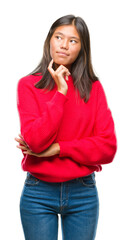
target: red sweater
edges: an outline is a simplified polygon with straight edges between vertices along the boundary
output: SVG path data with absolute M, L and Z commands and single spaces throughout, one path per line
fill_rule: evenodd
M 36 177 L 47 182 L 62 182 L 88 175 L 95 171 L 101 171 L 101 165 L 112 162 L 117 148 L 117 143 L 112 115 L 107 103 L 106 97 L 100 81 L 97 81 L 92 84 L 92 88 L 88 102 L 86 103 L 79 97 L 77 97 L 72 78 L 70 75 L 67 82 L 68 86 L 67 96 L 57 91 L 57 86 L 55 85 L 54 89 L 48 92 L 42 89 L 38 89 L 33 85 L 40 80 L 42 76 L 36 76 L 30 75 L 19 80 L 17 91 L 17 103 L 21 127 L 21 134 L 31 150 L 37 153 L 41 152 L 48 148 L 53 143 L 59 143 L 60 147 L 60 154 L 49 157 L 43 157 L 39 158 L 34 156 L 24 155 L 22 162 L 22 169 L 29 172 Z

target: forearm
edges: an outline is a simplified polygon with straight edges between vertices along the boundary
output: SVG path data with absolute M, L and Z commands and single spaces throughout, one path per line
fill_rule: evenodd
M 38 157 L 50 157 L 56 155 L 58 155 L 60 152 L 60 147 L 58 143 L 55 143 L 51 144 L 51 146 L 46 149 L 46 150 L 39 153 L 36 153 L 32 151 L 31 150 L 27 145 L 25 141 L 23 139 L 21 135 L 19 135 L 19 138 L 15 138 L 15 140 L 20 144 L 17 147 L 23 151 L 23 154 L 32 155 Z
M 34 155 L 38 157 L 50 157 L 56 155 L 58 155 L 60 152 L 60 147 L 58 143 L 53 143 L 53 145 L 52 143 L 50 147 L 49 147 L 44 151 L 40 153 L 36 154 L 32 152 L 32 155 Z M 25 152 L 25 154 L 29 154 L 29 152 Z
M 63 115 L 65 101 L 68 99 L 62 94 L 57 91 L 54 96 L 51 102 L 47 102 L 45 105 L 45 108 L 43 113 L 41 117 L 34 113 L 30 114 L 26 114 L 26 110 L 23 110 L 19 105 L 19 110 L 21 126 L 21 133 L 25 141 L 28 145 L 30 149 L 34 152 L 38 153 L 43 151 L 46 149 L 55 141 L 58 131 Z
M 117 144 L 115 135 L 114 134 L 111 138 L 107 139 L 105 139 L 101 137 L 91 137 L 83 139 L 77 140 L 77 139 L 70 141 L 62 142 L 64 141 L 59 141 L 60 148 L 60 152 L 59 157 L 64 157 L 74 159 L 72 160 L 83 165 L 91 166 L 94 165 L 108 164 L 108 163 L 112 162 L 113 159 L 117 148 Z

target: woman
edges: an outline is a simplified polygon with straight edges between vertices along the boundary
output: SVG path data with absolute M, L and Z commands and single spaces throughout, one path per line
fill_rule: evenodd
M 17 92 L 18 92 L 17 104 L 20 118 L 21 128 L 21 135 L 15 140 L 21 145 L 17 146 L 23 151 L 22 169 L 27 172 L 27 174 L 20 202 L 20 209 L 22 224 L 26 240 L 56 240 L 58 233 L 58 214 L 61 214 L 62 230 L 63 239 L 68 240 L 91 240 L 95 239 L 99 212 L 99 203 L 97 189 L 95 181 L 95 171 L 101 171 L 101 165 L 110 163 L 113 159 L 117 148 L 113 119 L 105 95 L 102 85 L 94 73 L 91 62 L 90 39 L 88 29 L 83 19 L 72 15 L 67 15 L 54 22 L 45 41 L 42 60 L 36 69 L 29 75 L 19 80 Z

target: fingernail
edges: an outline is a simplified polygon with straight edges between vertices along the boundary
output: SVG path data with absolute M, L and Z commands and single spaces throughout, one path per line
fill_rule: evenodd
M 19 148 L 19 145 L 15 146 L 18 148 Z

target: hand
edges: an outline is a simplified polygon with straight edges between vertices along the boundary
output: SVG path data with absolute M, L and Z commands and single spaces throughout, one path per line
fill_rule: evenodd
M 35 153 L 31 151 L 29 147 L 28 147 L 26 143 L 23 139 L 21 135 L 19 133 L 19 138 L 15 138 L 15 140 L 21 145 L 19 145 L 16 147 L 22 150 L 23 150 L 24 155 L 25 154 L 32 155 L 38 157 L 48 157 L 53 156 L 60 153 L 60 147 L 58 143 L 54 143 L 50 145 L 47 149 L 40 153 Z
M 29 149 L 28 145 L 26 143 L 23 138 L 21 134 L 17 135 L 19 136 L 19 138 L 15 138 L 15 142 L 16 141 L 21 145 L 16 146 L 21 149 L 23 148 L 23 151 L 25 146 L 25 149 Z
M 55 81 L 58 88 L 58 91 L 62 92 L 65 96 L 66 95 L 68 88 L 67 84 L 65 80 L 66 77 L 66 80 L 68 80 L 68 77 L 70 74 L 69 70 L 65 67 L 66 66 L 61 65 L 57 68 L 58 69 L 54 71 L 53 67 L 52 69 L 53 62 L 53 58 L 49 64 L 48 69 L 48 70 L 50 73 L 52 77 Z M 65 78 L 64 77 L 65 75 Z

